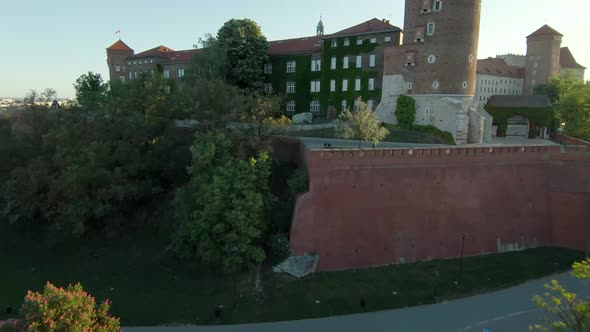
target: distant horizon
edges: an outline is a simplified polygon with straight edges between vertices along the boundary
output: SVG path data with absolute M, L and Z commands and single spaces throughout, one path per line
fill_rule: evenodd
M 0 36 L 0 44 L 11 46 L 18 51 L 4 53 L 0 69 L 4 77 L 19 79 L 0 81 L 0 95 L 18 96 L 1 98 L 22 99 L 31 88 L 41 93 L 45 88 L 54 88 L 60 98 L 72 98 L 75 94 L 73 84 L 79 76 L 90 71 L 101 74 L 105 82 L 109 80 L 106 59 L 106 49 L 120 38 L 115 32 L 121 30 L 121 39 L 138 53 L 163 44 L 177 51 L 191 49 L 207 32 L 216 35 L 218 29 L 229 19 L 247 17 L 257 22 L 269 41 L 313 36 L 321 13 L 327 35 L 374 18 L 386 19 L 403 30 L 404 0 L 374 0 L 371 7 L 351 0 L 343 0 L 336 6 L 328 0 L 302 0 L 296 3 L 280 3 L 264 0 L 256 0 L 246 3 L 234 0 L 226 0 L 208 4 L 206 12 L 198 3 L 187 0 L 178 0 L 170 16 L 162 16 L 163 11 L 159 10 L 160 2 L 145 0 L 140 5 L 133 1 L 123 3 L 113 0 L 84 4 L 71 0 L 38 3 L 32 7 L 24 2 L 9 2 L 4 6 L 6 11 L 16 13 L 0 21 L 0 30 L 16 32 Z M 584 29 L 585 15 L 584 10 L 572 11 L 578 3 L 573 0 L 563 0 L 556 6 L 552 0 L 482 0 L 482 10 L 478 59 L 482 59 L 508 53 L 526 55 L 526 37 L 546 23 L 564 35 L 562 47 L 569 47 L 578 63 L 590 68 L 590 44 L 585 43 Z

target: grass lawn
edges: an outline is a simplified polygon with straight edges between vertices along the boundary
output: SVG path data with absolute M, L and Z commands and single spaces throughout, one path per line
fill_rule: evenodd
M 383 141 L 384 142 L 416 143 L 427 144 L 445 144 L 445 141 L 441 138 L 437 136 L 425 133 L 390 128 L 389 133 Z M 323 129 L 318 129 L 302 131 L 290 131 L 285 134 L 289 136 L 300 137 L 329 138 L 335 138 L 335 128 L 321 128 Z
M 5 310 L 6 306 L 19 307 L 28 289 L 41 290 L 47 280 L 58 285 L 79 282 L 99 300 L 112 299 L 112 314 L 121 317 L 123 325 L 154 325 L 178 323 L 219 324 L 298 319 L 363 312 L 359 301 L 365 300 L 367 312 L 436 302 L 435 298 L 450 299 L 505 287 L 568 269 L 572 262 L 584 258 L 580 252 L 554 248 L 543 248 L 513 253 L 464 259 L 462 284 L 458 286 L 454 283 L 458 278 L 458 260 L 437 261 L 340 272 L 320 273 L 301 279 L 273 274 L 267 266 L 261 271 L 262 292 L 253 291 L 256 272 L 247 273 L 234 277 L 212 272 L 196 264 L 175 259 L 171 255 L 161 254 L 168 243 L 161 235 L 147 231 L 122 238 L 101 236 L 49 249 L 34 233 L 17 232 L 0 222 L 0 321 L 10 317 Z M 220 319 L 215 318 L 214 311 L 218 305 L 223 305 Z M 439 280 L 435 290 L 435 271 L 439 271 Z

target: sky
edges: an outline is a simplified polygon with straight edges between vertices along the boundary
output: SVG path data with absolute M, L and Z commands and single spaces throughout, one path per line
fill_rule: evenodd
M 389 19 L 391 23 L 403 29 L 404 0 L 375 0 L 369 1 L 347 0 L 300 0 L 296 1 L 266 0 L 219 0 L 210 2 L 199 0 L 176 0 L 171 2 L 147 0 L 103 0 L 99 1 L 79 0 L 28 1 L 2 0 L 2 16 L 0 20 L 0 96 L 22 98 L 31 88 L 40 92 L 47 88 L 56 89 L 59 99 L 75 96 L 73 84 L 80 75 L 90 71 L 99 73 L 108 80 L 105 49 L 117 40 L 116 31 L 120 29 L 122 38 L 136 53 L 161 45 L 177 50 L 192 48 L 207 32 L 215 35 L 224 22 L 232 18 L 250 18 L 258 23 L 269 41 L 314 35 L 321 14 L 327 35 L 374 18 Z M 526 37 L 546 23 L 564 35 L 562 46 L 568 46 L 580 64 L 590 68 L 590 43 L 586 42 L 587 14 L 581 0 L 482 0 L 482 11 L 478 59 L 505 53 L 526 54 Z

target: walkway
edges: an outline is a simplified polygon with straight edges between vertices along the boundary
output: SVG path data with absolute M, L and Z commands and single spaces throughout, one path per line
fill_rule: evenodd
M 393 332 L 397 331 L 410 332 L 414 331 L 459 332 L 480 332 L 487 328 L 492 332 L 517 332 L 528 331 L 528 326 L 539 321 L 544 313 L 532 304 L 531 299 L 535 294 L 540 294 L 544 292 L 543 285 L 553 279 L 557 279 L 570 290 L 585 298 L 590 297 L 590 282 L 577 280 L 571 277 L 568 272 L 552 277 L 531 281 L 516 287 L 496 292 L 439 304 L 372 313 L 298 321 L 241 325 L 197 327 L 198 326 L 148 327 L 124 328 L 127 332 L 158 332 L 163 331 L 186 332 L 226 332 L 230 331 L 243 332 L 324 332 L 328 331 L 349 332 L 365 331 L 370 332 Z

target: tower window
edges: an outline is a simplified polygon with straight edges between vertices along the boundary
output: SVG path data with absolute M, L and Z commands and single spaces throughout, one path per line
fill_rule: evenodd
M 432 63 L 436 62 L 436 56 L 432 55 L 431 54 L 428 58 L 428 63 L 432 64 Z
M 469 62 L 472 63 L 473 61 L 473 55 L 470 54 L 469 57 Z
M 434 81 L 432 85 L 433 89 L 438 89 L 440 85 L 439 82 L 440 81 Z
M 121 66 L 119 65 L 115 65 L 115 72 L 120 72 L 121 70 Z
M 427 35 L 431 36 L 432 35 L 435 33 L 435 23 L 433 22 L 429 22 L 427 25 Z
M 465 90 L 468 86 L 468 82 L 464 81 L 463 83 L 463 87 Z
M 433 10 L 436 12 L 440 11 L 442 7 L 442 1 L 435 1 L 434 3 Z

